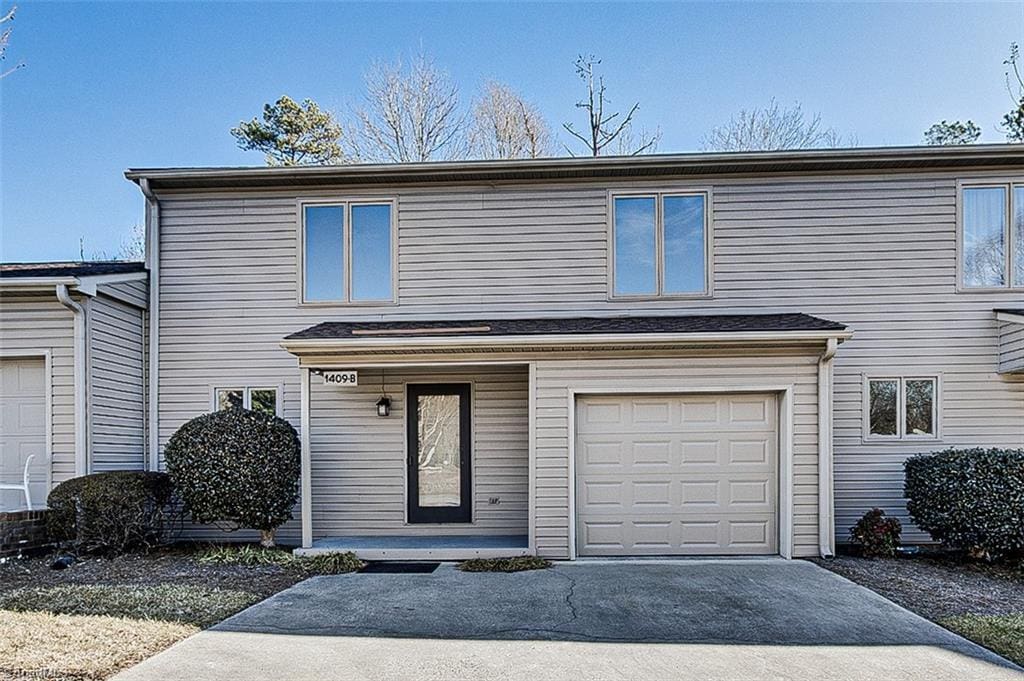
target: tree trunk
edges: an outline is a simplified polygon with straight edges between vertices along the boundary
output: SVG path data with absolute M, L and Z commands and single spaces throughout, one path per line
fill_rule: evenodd
M 275 548 L 276 546 L 275 540 L 276 528 L 267 530 L 263 529 L 260 530 L 260 545 L 264 548 Z

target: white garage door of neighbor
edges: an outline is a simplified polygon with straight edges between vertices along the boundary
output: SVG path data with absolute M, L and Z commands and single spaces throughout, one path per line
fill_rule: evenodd
M 576 490 L 577 554 L 584 556 L 621 555 L 699 555 L 774 554 L 778 552 L 778 421 L 776 397 L 769 394 L 726 394 L 718 395 L 686 395 L 580 396 L 576 404 Z
M 20 359 L 0 359 L 0 482 L 14 484 L 22 483 L 25 465 L 29 456 L 33 455 L 30 472 L 30 486 L 33 506 L 45 505 L 46 491 L 46 412 L 45 365 L 42 359 Z M 24 509 L 25 503 L 24 494 L 15 490 L 0 490 L 0 510 Z

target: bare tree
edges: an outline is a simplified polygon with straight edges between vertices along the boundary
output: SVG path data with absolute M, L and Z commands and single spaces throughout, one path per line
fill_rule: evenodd
M 551 150 L 551 133 L 549 125 L 538 109 L 505 84 L 492 81 L 485 84 L 483 93 L 475 100 L 472 107 L 468 143 L 473 156 L 486 159 L 536 158 L 549 155 Z
M 1003 63 L 1008 67 L 1004 74 L 1006 87 L 1013 103 L 1013 109 L 1003 116 L 1002 127 L 1009 142 L 1024 142 L 1024 81 L 1021 74 L 1019 63 L 1019 48 L 1016 42 L 1010 44 L 1010 57 Z
M 129 232 L 122 240 L 118 248 L 113 254 L 105 250 L 93 251 L 92 259 L 101 260 L 142 261 L 145 257 L 145 226 L 141 223 L 136 223 L 130 228 Z M 80 239 L 80 255 L 84 256 L 84 239 Z
M 17 10 L 17 6 L 13 6 L 4 14 L 0 15 L 0 61 L 6 60 L 6 53 L 13 28 L 10 24 L 13 22 Z M 24 62 L 20 62 L 11 68 L 4 70 L 0 69 L 0 80 L 19 69 L 25 66 Z
M 773 97 L 767 107 L 740 110 L 727 124 L 715 128 L 702 139 L 702 148 L 709 151 L 739 151 L 826 148 L 842 145 L 842 137 L 832 128 L 823 127 L 820 114 L 806 115 L 798 102 L 791 108 L 782 108 Z
M 460 109 L 458 89 L 446 72 L 436 66 L 430 58 L 420 54 L 411 61 L 406 70 L 401 62 L 373 64 L 365 78 L 367 91 L 364 106 L 354 109 L 355 125 L 349 137 L 352 155 L 360 160 L 384 162 L 417 162 L 462 158 L 466 151 L 462 136 L 465 126 L 465 118 Z
M 596 74 L 596 67 L 602 62 L 592 55 L 585 57 L 580 55 L 575 62 L 576 73 L 585 84 L 587 89 L 586 98 L 576 103 L 576 107 L 587 112 L 587 128 L 582 132 L 577 131 L 572 123 L 563 123 L 563 128 L 574 137 L 584 144 L 589 155 L 598 156 L 614 143 L 614 148 L 622 155 L 637 155 L 654 151 L 660 139 L 660 130 L 651 136 L 641 130 L 635 139 L 631 133 L 634 114 L 639 110 L 639 103 L 634 103 L 623 117 L 620 112 L 606 113 L 606 106 L 612 103 L 606 93 L 606 87 L 602 76 Z M 566 152 L 575 155 L 572 149 L 565 145 Z M 628 147 L 623 147 L 626 141 L 632 142 Z

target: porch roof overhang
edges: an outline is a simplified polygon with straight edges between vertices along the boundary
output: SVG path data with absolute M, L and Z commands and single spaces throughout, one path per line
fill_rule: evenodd
M 843 324 L 800 313 L 776 314 L 539 318 L 529 319 L 336 322 L 325 322 L 287 336 L 280 342 L 283 348 L 300 357 L 339 354 L 423 354 L 434 353 L 531 351 L 553 349 L 582 349 L 617 348 L 632 349 L 732 345 L 754 345 L 803 344 L 847 340 L 853 333 Z

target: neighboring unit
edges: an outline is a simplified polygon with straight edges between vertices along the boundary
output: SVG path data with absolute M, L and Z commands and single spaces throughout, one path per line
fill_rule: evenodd
M 364 166 L 131 170 L 146 197 L 150 280 L 149 466 L 158 467 L 163 446 L 176 429 L 198 414 L 235 404 L 278 413 L 298 427 L 304 444 L 299 518 L 282 531 L 309 552 L 352 549 L 367 557 L 455 557 L 536 553 L 548 557 L 663 555 L 829 555 L 859 515 L 877 505 L 907 523 L 907 539 L 925 539 L 908 523 L 902 495 L 902 462 L 912 454 L 951 447 L 1024 447 L 1024 147 L 1018 145 L 832 150 Z
M 145 463 L 144 340 L 146 333 L 147 275 L 143 262 L 95 262 L 87 263 L 0 264 L 0 486 L 0 511 L 21 510 L 27 505 L 24 491 L 18 488 L 27 469 L 31 507 L 44 508 L 49 490 L 63 480 L 93 472 L 120 469 L 142 469 Z

